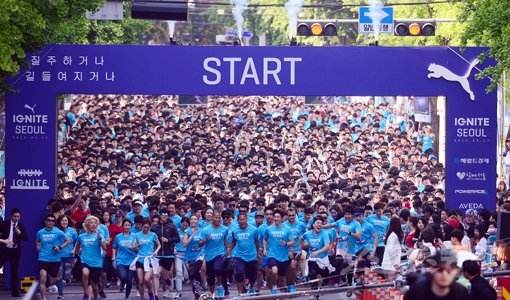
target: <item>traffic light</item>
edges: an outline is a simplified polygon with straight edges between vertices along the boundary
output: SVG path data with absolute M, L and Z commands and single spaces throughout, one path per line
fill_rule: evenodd
M 297 32 L 297 36 L 336 36 L 338 31 L 336 23 L 332 22 L 308 21 L 298 21 Z
M 397 36 L 435 36 L 436 22 L 421 22 L 417 21 L 415 22 L 394 22 L 394 34 Z

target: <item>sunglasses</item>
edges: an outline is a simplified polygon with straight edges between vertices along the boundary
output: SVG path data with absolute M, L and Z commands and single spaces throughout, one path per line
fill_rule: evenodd
M 53 219 L 48 219 L 45 221 L 54 223 L 56 221 Z
M 289 214 L 288 217 L 295 217 L 297 215 L 294 214 L 290 215 L 292 214 Z

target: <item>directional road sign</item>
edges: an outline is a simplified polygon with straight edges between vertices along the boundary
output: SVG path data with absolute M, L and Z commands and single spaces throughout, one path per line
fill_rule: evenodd
M 378 20 L 379 22 L 379 33 L 384 33 L 389 34 L 393 33 L 393 7 L 376 7 L 372 8 L 367 6 L 360 6 L 359 10 L 358 33 L 374 33 L 374 27 Z

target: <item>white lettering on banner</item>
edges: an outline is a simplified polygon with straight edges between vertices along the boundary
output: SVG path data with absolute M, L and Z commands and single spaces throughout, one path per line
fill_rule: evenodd
M 12 179 L 12 183 L 10 188 L 14 190 L 49 190 L 49 185 L 48 187 L 47 179 L 41 178 L 37 178 L 43 176 L 43 172 L 41 170 L 37 169 L 32 170 L 20 169 L 17 173 L 20 178 L 16 178 Z
M 241 80 L 240 84 L 243 85 L 244 85 L 246 79 L 249 78 L 253 79 L 255 84 L 258 85 L 260 84 L 255 66 L 252 58 L 248 58 Z
M 482 117 L 471 117 L 467 118 L 459 117 L 454 119 L 454 124 L 457 128 L 456 129 L 456 135 L 457 139 L 454 139 L 455 142 L 486 142 L 490 141 L 485 127 L 490 127 L 490 118 Z
M 261 85 L 259 74 L 262 74 L 262 85 L 269 85 L 269 74 L 273 77 L 274 82 L 278 85 L 282 85 L 280 77 L 286 74 L 281 74 L 282 64 L 282 59 L 271 57 L 262 58 L 262 70 L 257 70 L 257 65 L 253 57 L 248 57 L 243 65 L 241 57 L 225 57 L 221 59 L 216 57 L 206 57 L 203 62 L 203 68 L 207 73 L 202 78 L 204 83 L 208 85 L 216 85 L 221 83 L 222 79 L 222 73 L 217 69 L 222 66 L 222 62 L 229 63 L 229 70 L 228 74 L 229 78 L 229 84 L 233 85 L 236 84 L 236 68 L 240 68 L 240 64 L 243 69 L 243 73 L 239 83 L 240 85 L 244 85 L 247 79 L 253 79 L 254 85 Z M 283 62 L 288 63 L 289 67 L 288 81 L 291 85 L 295 85 L 296 63 L 302 61 L 302 58 L 296 57 L 283 57 Z M 270 69 L 270 63 L 274 67 Z M 241 64 L 236 63 L 241 62 Z
M 35 72 L 31 71 L 28 71 L 24 74 L 26 74 L 26 81 L 33 81 L 31 82 L 35 81 Z
M 42 72 L 42 81 L 47 81 L 45 82 L 51 81 L 51 72 L 47 71 L 43 71 L 45 72 Z
M 66 81 L 67 79 L 67 73 L 65 72 L 59 72 L 58 75 L 58 80 L 61 81 Z
M 99 73 L 97 72 L 89 72 L 91 76 L 89 80 L 91 81 L 96 80 L 94 81 L 98 81 L 99 77 Z
M 34 66 L 39 66 L 40 64 L 40 56 L 31 56 L 31 65 Z
M 108 72 L 106 72 L 105 75 L 106 80 L 109 81 L 115 81 L 115 74 L 114 72 L 110 72 L 110 75 L 112 76 L 108 76 Z
M 72 57 L 70 56 L 64 56 L 63 59 L 63 64 L 66 65 L 72 65 Z
M 80 60 L 79 66 L 80 65 L 88 65 L 88 57 L 86 56 L 79 56 Z
M 485 195 L 489 193 L 487 191 L 482 189 L 478 190 L 473 189 L 467 190 L 461 190 L 457 189 L 453 192 L 456 194 L 478 194 Z
M 455 118 L 455 126 L 482 126 L 486 127 L 490 126 L 490 118 L 485 118 L 479 117 L 481 118 Z
M 459 209 L 482 209 L 484 208 L 482 204 L 480 203 L 462 203 L 459 205 Z
M 47 59 L 47 63 L 51 65 L 52 66 L 57 62 L 56 60 L 56 56 L 48 56 Z
M 74 80 L 75 81 L 82 81 L 82 74 L 83 76 L 82 72 L 74 72 L 75 75 Z
M 12 123 L 14 124 L 15 134 L 12 138 L 15 139 L 34 139 L 45 138 L 47 139 L 45 127 L 49 126 L 49 119 L 48 115 L 44 114 L 40 114 L 36 113 L 36 104 L 33 105 L 25 104 L 23 108 L 27 110 L 27 114 L 14 114 L 12 117 Z
M 272 75 L 275 81 L 278 85 L 281 85 L 280 78 L 279 80 L 278 74 L 281 70 L 281 63 L 279 59 L 275 58 L 264 58 L 263 63 L 264 61 L 264 68 L 265 72 L 263 74 L 263 81 L 264 85 L 268 85 L 268 75 Z M 276 64 L 276 68 L 272 70 L 270 69 L 269 68 L 269 62 L 272 62 Z

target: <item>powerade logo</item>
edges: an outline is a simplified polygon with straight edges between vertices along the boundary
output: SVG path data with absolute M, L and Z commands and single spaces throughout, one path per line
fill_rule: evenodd
M 489 142 L 488 133 L 486 130 L 490 127 L 490 118 L 486 117 L 472 117 L 468 118 L 454 118 L 455 132 L 455 137 L 454 142 Z
M 487 190 L 481 189 L 457 189 L 453 192 L 456 194 L 462 194 L 464 195 L 469 194 L 482 195 L 486 195 L 488 194 Z

